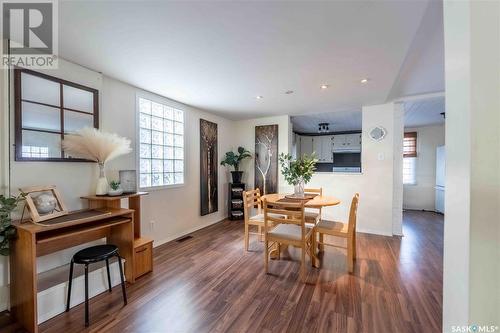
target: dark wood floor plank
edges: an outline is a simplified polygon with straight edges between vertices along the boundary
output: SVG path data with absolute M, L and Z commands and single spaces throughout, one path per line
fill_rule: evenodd
M 89 332 L 147 333 L 166 332 L 379 332 L 441 332 L 442 308 L 442 283 L 443 219 L 441 215 L 421 212 L 404 212 L 404 237 L 387 237 L 358 233 L 358 258 L 352 275 L 346 273 L 345 251 L 328 247 L 323 255 L 321 269 L 316 269 L 308 265 L 307 284 L 299 282 L 299 251 L 291 247 L 279 261 L 271 260 L 269 276 L 263 273 L 263 244 L 252 236 L 249 253 L 243 250 L 243 223 L 233 221 L 225 221 L 193 233 L 193 238 L 180 243 L 173 241 L 154 249 L 154 272 L 140 279 L 133 285 L 127 287 L 129 303 L 123 307 L 119 289 L 115 288 L 112 294 L 104 293 L 91 299 L 91 327 L 86 330 L 83 324 L 83 306 L 79 306 L 42 324 L 39 329 L 44 333 Z

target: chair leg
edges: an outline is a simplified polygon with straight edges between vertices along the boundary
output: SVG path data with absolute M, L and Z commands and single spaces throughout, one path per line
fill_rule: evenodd
M 110 293 L 112 292 L 111 279 L 109 264 L 109 258 L 106 258 L 106 265 L 108 281 L 108 288 Z
M 245 230 L 244 241 L 245 251 L 248 251 L 249 243 L 249 226 L 246 222 L 245 224 Z
M 268 251 L 268 242 L 267 237 L 264 242 L 264 247 L 265 247 L 264 251 L 265 261 L 265 272 L 267 275 L 268 271 L 269 254 Z
M 89 325 L 89 303 L 88 284 L 88 264 L 85 264 L 85 327 L 88 327 Z
M 317 247 L 316 232 L 313 232 L 312 236 L 311 234 L 311 244 L 310 248 L 311 258 L 311 264 L 312 266 L 317 268 L 319 267 L 318 262 L 319 261 L 316 255 Z
M 319 251 L 324 251 L 324 244 L 323 246 L 324 240 L 324 235 L 321 233 L 319 233 L 319 242 L 320 244 L 318 246 Z
M 354 232 L 353 235 L 353 258 L 355 261 L 357 257 L 356 244 L 357 239 L 356 235 L 356 232 Z
M 306 265 L 305 261 L 306 249 L 306 244 L 303 244 L 301 252 L 301 258 L 300 277 L 302 281 L 302 282 L 306 282 Z
M 354 260 L 353 255 L 354 250 L 353 249 L 353 240 L 352 238 L 348 238 L 347 241 L 348 241 L 347 248 L 347 264 L 349 273 L 353 273 Z
M 118 253 L 116 256 L 118 259 L 118 264 L 120 273 L 121 285 L 123 297 L 124 305 L 127 305 L 127 300 L 126 291 L 125 287 L 123 270 L 122 265 L 121 258 Z
M 72 286 L 73 274 L 74 262 L 72 258 L 70 265 L 70 268 L 68 284 L 68 289 L 67 302 L 66 311 L 67 313 L 70 309 L 70 305 L 71 293 Z
M 259 225 L 258 227 L 259 241 L 263 242 L 261 241 L 263 241 L 262 226 Z
M 280 260 L 281 258 L 281 245 L 278 241 L 277 243 L 277 260 Z

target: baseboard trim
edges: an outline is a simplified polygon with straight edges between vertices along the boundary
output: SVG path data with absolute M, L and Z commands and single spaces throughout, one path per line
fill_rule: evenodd
M 190 229 L 161 240 L 154 240 L 153 245 L 154 248 L 183 237 L 197 231 L 208 227 L 221 222 L 227 219 L 229 217 L 224 217 L 224 218 L 213 222 L 209 222 Z

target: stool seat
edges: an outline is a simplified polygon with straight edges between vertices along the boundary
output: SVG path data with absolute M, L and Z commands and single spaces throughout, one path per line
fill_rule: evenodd
M 101 261 L 116 255 L 118 252 L 118 247 L 114 245 L 110 244 L 106 244 L 104 245 L 100 245 L 88 247 L 81 250 L 74 254 L 73 258 L 74 262 L 80 264 L 93 263 Z

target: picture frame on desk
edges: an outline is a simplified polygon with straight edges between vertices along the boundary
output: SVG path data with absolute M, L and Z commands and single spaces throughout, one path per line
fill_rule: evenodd
M 119 173 L 119 180 L 124 194 L 136 193 L 138 191 L 137 184 L 137 177 L 136 170 L 120 170 Z
M 20 192 L 25 194 L 26 206 L 28 209 L 33 223 L 36 223 L 48 220 L 68 214 L 68 210 L 63 202 L 61 194 L 53 184 L 49 186 L 37 186 L 21 188 L 19 190 Z

